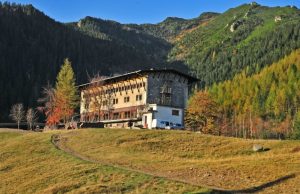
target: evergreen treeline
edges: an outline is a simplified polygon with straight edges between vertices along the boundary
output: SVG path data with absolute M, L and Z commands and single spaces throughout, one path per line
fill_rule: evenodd
M 135 24 L 130 24 L 124 26 L 126 26 L 139 31 L 153 36 L 159 38 L 172 42 L 174 41 L 176 37 L 187 31 L 191 30 L 213 19 L 218 15 L 220 15 L 218 13 L 208 12 L 204 12 L 206 13 L 202 13 L 199 17 L 191 19 L 186 19 L 174 17 L 169 17 L 167 18 L 163 21 L 157 24 L 143 24 L 139 25 Z
M 218 115 L 214 117 L 210 116 L 205 120 L 204 129 L 218 129 L 218 131 L 213 131 L 212 134 L 221 134 L 242 137 L 257 137 L 261 138 L 278 137 L 291 137 L 295 134 L 300 132 L 299 122 L 300 116 L 299 107 L 300 109 L 300 50 L 296 50 L 288 56 L 276 63 L 263 69 L 260 73 L 250 76 L 244 71 L 240 74 L 236 75 L 233 79 L 219 84 L 215 84 L 205 92 L 199 92 L 193 97 L 194 103 L 201 103 L 201 115 Z M 212 127 L 206 126 L 212 118 L 216 126 Z M 195 105 L 191 105 L 190 112 L 194 113 Z M 211 114 L 212 110 L 216 110 L 215 105 L 218 111 L 213 111 L 214 114 Z M 199 112 L 199 107 L 195 110 Z M 214 106 L 211 105 L 215 102 Z
M 300 47 L 300 10 L 294 7 L 278 7 L 272 8 L 261 6 L 257 4 L 247 4 L 230 10 L 216 17 L 205 25 L 200 27 L 189 33 L 185 34 L 185 36 L 177 41 L 170 55 L 170 59 L 183 60 L 187 63 L 191 70 L 201 81 L 203 87 L 211 85 L 216 82 L 219 82 L 230 79 L 236 74 L 246 69 L 248 75 L 259 72 L 265 65 L 270 64 L 282 58 L 296 49 Z
M 87 77 L 99 72 L 103 75 L 109 75 L 148 68 L 176 68 L 182 71 L 188 71 L 183 63 L 187 64 L 191 72 L 201 80 L 200 86 L 204 88 L 218 82 L 231 79 L 237 74 L 243 71 L 246 77 L 257 73 L 267 64 L 271 64 L 300 47 L 300 10 L 294 7 L 281 7 L 269 8 L 254 3 L 245 5 L 229 10 L 223 14 L 205 13 L 196 18 L 189 20 L 178 18 L 169 18 L 157 24 L 122 24 L 112 21 L 108 21 L 87 17 L 75 23 L 63 24 L 55 21 L 30 5 L 25 6 L 0 2 L 0 89 L 3 93 L 0 97 L 0 122 L 7 121 L 9 109 L 12 104 L 24 103 L 25 107 L 36 107 L 36 101 L 41 94 L 42 88 L 49 83 L 53 85 L 61 63 L 64 58 L 69 58 L 72 63 L 77 84 L 87 82 Z M 274 18 L 280 18 L 277 22 Z
M 171 44 L 164 40 L 147 34 L 135 29 L 123 24 L 114 21 L 106 20 L 99 19 L 90 17 L 85 17 L 85 18 L 76 23 L 72 23 L 68 24 L 77 30 L 83 32 L 92 37 L 99 39 L 111 41 L 119 45 L 124 45 L 129 47 L 138 53 L 141 53 L 149 58 L 153 58 L 159 60 L 166 60 L 167 54 L 171 48 Z
M 93 37 L 64 24 L 55 21 L 36 9 L 32 5 L 22 6 L 17 4 L 3 3 L 0 2 L 0 78 L 0 90 L 2 93 L 0 96 L 0 122 L 7 121 L 10 108 L 12 104 L 19 103 L 24 103 L 25 107 L 36 107 L 36 101 L 41 94 L 42 88 L 49 83 L 53 85 L 61 63 L 67 56 L 72 62 L 77 82 L 77 84 L 87 82 L 87 73 L 91 76 L 98 72 L 104 75 L 111 75 L 117 73 L 122 73 L 139 69 L 168 67 L 168 64 L 164 62 L 162 54 L 156 55 L 149 51 L 137 48 L 133 45 L 123 44 L 115 40 L 105 40 Z M 163 49 L 169 47 L 157 40 L 155 48 L 158 54 Z

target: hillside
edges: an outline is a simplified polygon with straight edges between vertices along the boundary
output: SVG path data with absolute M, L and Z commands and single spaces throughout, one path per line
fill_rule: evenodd
M 67 24 L 77 30 L 86 34 L 90 36 L 98 39 L 110 41 L 115 43 L 118 45 L 123 45 L 129 47 L 137 52 L 143 53 L 144 55 L 161 62 L 166 59 L 167 54 L 171 48 L 170 44 L 164 40 L 147 34 L 129 27 L 129 26 L 113 21 L 100 19 L 91 17 L 85 17 L 78 22 Z
M 0 91 L 4 91 L 0 98 L 0 122 L 9 121 L 8 116 L 11 105 L 19 102 L 24 103 L 25 107 L 36 107 L 37 98 L 41 96 L 41 89 L 49 83 L 53 85 L 60 66 L 64 58 L 68 57 L 72 63 L 78 85 L 87 81 L 87 77 L 99 73 L 107 76 L 140 69 L 159 68 L 173 68 L 186 72 L 190 72 L 201 80 L 199 86 L 203 88 L 225 80 L 231 79 L 237 74 L 245 70 L 247 75 L 258 73 L 263 67 L 276 61 L 300 47 L 300 10 L 294 7 L 277 7 L 271 8 L 252 3 L 233 8 L 222 14 L 207 12 L 194 19 L 188 19 L 169 17 L 157 24 L 122 24 L 115 21 L 111 21 L 90 17 L 86 17 L 78 21 L 66 24 L 55 21 L 46 15 L 30 5 L 20 5 L 5 3 L 0 3 L 0 77 Z
M 209 134 L 230 136 L 247 138 L 270 139 L 300 139 L 300 114 L 299 110 L 300 106 L 300 49 L 297 49 L 282 59 L 271 64 L 267 64 L 260 72 L 254 74 L 248 75 L 247 69 L 236 75 L 230 80 L 219 83 L 214 83 L 213 86 L 197 92 L 189 99 L 188 106 L 185 116 L 185 127 L 190 130 L 199 131 Z
M 231 78 L 236 74 L 247 68 L 247 74 L 252 74 L 261 70 L 266 64 L 270 64 L 282 58 L 295 49 L 300 47 L 300 11 L 298 8 L 289 6 L 285 7 L 268 7 L 262 6 L 256 3 L 242 5 L 231 9 L 216 17 L 205 25 L 199 27 L 191 32 L 187 33 L 182 37 L 176 41 L 174 46 L 170 54 L 170 60 L 183 60 L 190 68 L 195 75 L 202 80 L 202 87 L 211 85 L 216 82 L 220 82 Z
M 300 168 L 299 164 L 300 154 L 300 141 L 247 140 L 232 138 L 209 136 L 189 132 L 177 131 L 139 130 L 113 129 L 85 129 L 66 132 L 58 131 L 39 133 L 21 133 L 0 130 L 0 193 L 54 193 L 58 192 L 85 193 L 101 192 L 110 193 L 183 193 L 188 192 L 205 193 L 225 191 L 241 193 L 297 193 L 299 189 Z M 256 153 L 251 150 L 254 143 L 263 145 L 266 151 Z M 51 142 L 51 136 L 58 147 L 63 150 L 57 149 Z
M 0 91 L 4 91 L 0 97 L 0 122 L 7 121 L 10 107 L 15 103 L 22 102 L 26 106 L 35 107 L 37 99 L 41 94 L 42 87 L 46 87 L 47 83 L 54 84 L 56 76 L 60 66 L 63 62 L 64 58 L 69 57 L 76 75 L 76 80 L 78 84 L 87 82 L 88 75 L 92 76 L 98 72 L 102 75 L 111 75 L 140 69 L 159 68 L 165 68 L 170 66 L 165 59 L 170 46 L 166 41 L 145 34 L 140 36 L 133 32 L 123 33 L 127 30 L 118 31 L 116 28 L 114 32 L 110 31 L 106 32 L 117 38 L 108 39 L 100 38 L 75 29 L 69 25 L 63 24 L 55 21 L 30 5 L 20 5 L 5 3 L 0 3 L 0 53 Z M 174 67 L 183 67 L 179 63 L 171 66 Z M 125 39 L 129 41 L 120 41 Z
M 137 130 L 115 129 L 84 129 L 78 131 L 62 134 L 60 137 L 60 147 L 64 150 L 79 157 L 105 164 L 129 168 L 152 174 L 170 179 L 183 181 L 197 185 L 206 186 L 239 193 L 243 193 L 257 191 L 264 193 L 295 193 L 299 192 L 300 168 L 299 162 L 300 158 L 300 141 L 292 141 L 256 140 L 247 140 L 234 138 L 210 136 L 184 131 Z M 259 144 L 263 146 L 266 151 L 257 153 L 252 151 L 253 144 Z
M 233 136 L 257 138 L 299 138 L 299 133 L 300 129 L 298 125 L 300 117 L 299 111 L 300 71 L 300 50 L 298 49 L 279 61 L 265 67 L 258 73 L 248 76 L 246 70 L 239 74 L 235 75 L 233 79 L 228 81 L 213 85 L 208 91 L 210 96 L 218 105 L 220 117 L 224 120 L 222 132 L 221 133 Z
M 0 193 L 14 194 L 19 193 L 168 193 L 179 193 L 190 192 L 209 193 L 211 190 L 162 178 L 152 176 L 142 173 L 96 163 L 89 162 L 78 159 L 60 150 L 56 149 L 50 140 L 53 133 L 26 133 L 4 132 L 0 130 Z
M 133 24 L 125 25 L 129 27 L 153 36 L 159 38 L 163 39 L 169 42 L 174 42 L 174 39 L 179 35 L 188 31 L 192 30 L 200 25 L 201 25 L 213 19 L 218 15 L 220 14 L 217 13 L 208 12 L 206 13 L 202 13 L 199 17 L 192 19 L 186 19 L 174 17 L 169 17 L 167 18 L 163 21 L 157 24 L 143 24 L 139 25 Z

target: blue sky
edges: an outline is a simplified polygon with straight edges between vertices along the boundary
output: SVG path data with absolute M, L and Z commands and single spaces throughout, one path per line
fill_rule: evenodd
M 193 18 L 198 16 L 203 12 L 211 11 L 216 12 L 223 12 L 230 8 L 235 7 L 244 3 L 249 3 L 253 1 L 241 0 L 13 0 L 8 2 L 14 2 L 24 4 L 32 4 L 37 8 L 45 13 L 45 14 L 58 21 L 65 22 L 77 21 L 86 16 L 91 16 L 106 19 L 116 20 L 122 23 L 157 23 L 169 16 L 173 16 L 185 18 Z M 272 6 L 277 6 L 294 5 L 300 8 L 300 0 L 258 0 L 257 2 L 263 5 Z

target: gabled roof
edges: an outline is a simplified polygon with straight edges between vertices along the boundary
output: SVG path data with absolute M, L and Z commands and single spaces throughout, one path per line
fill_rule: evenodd
M 120 75 L 110 77 L 97 81 L 84 84 L 78 85 L 79 88 L 93 84 L 101 82 L 107 82 L 117 80 L 124 78 L 132 77 L 137 76 L 146 75 L 152 73 L 158 73 L 163 72 L 163 73 L 167 72 L 177 74 L 179 75 L 187 78 L 189 83 L 191 83 L 199 81 L 200 80 L 196 78 L 184 73 L 178 71 L 173 69 L 151 69 L 147 70 L 140 70 L 132 72 L 127 73 Z

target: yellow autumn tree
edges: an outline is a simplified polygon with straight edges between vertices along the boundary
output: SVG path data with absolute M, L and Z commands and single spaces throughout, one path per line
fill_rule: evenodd
M 67 122 L 74 113 L 75 108 L 78 106 L 79 97 L 78 94 L 77 89 L 75 85 L 75 79 L 74 72 L 72 68 L 71 63 L 68 59 L 65 59 L 60 71 L 57 77 L 57 80 L 55 90 L 55 99 L 56 97 L 55 106 L 58 108 L 56 113 L 59 118 L 65 123 Z
M 215 101 L 213 101 L 211 97 L 208 93 L 207 91 L 199 91 L 192 96 L 189 101 L 187 111 L 186 110 L 185 123 L 187 128 L 194 131 L 200 131 L 204 133 L 215 134 L 216 134 L 216 129 L 217 129 L 215 124 L 217 120 L 218 116 L 218 107 Z

